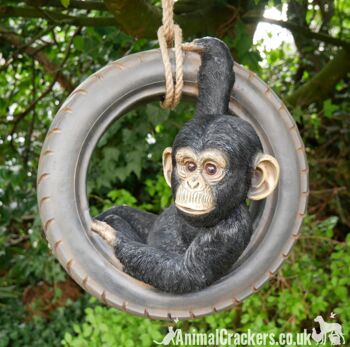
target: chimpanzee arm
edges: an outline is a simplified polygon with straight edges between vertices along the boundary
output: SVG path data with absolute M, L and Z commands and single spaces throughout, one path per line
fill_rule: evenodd
M 124 233 L 136 241 L 146 242 L 147 236 L 154 222 L 157 217 L 157 215 L 147 212 L 135 209 L 128 206 L 116 206 L 106 211 L 95 218 L 97 220 L 105 222 L 111 226 L 120 233 Z
M 168 252 L 136 242 L 127 240 L 121 235 L 115 245 L 115 254 L 124 266 L 124 271 L 136 278 L 154 286 L 159 289 L 164 291 L 176 293 L 182 293 L 189 292 L 201 289 L 209 285 L 226 273 L 241 254 L 249 241 L 251 233 L 251 227 L 249 222 L 242 221 L 238 222 L 230 223 L 226 221 L 223 225 L 207 231 L 203 230 L 193 241 L 184 255 L 177 254 Z

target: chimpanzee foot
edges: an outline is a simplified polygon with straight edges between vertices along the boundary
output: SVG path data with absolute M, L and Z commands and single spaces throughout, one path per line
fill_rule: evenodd
M 101 236 L 109 245 L 114 246 L 116 246 L 115 245 L 117 241 L 117 231 L 114 229 L 108 224 L 102 221 L 97 220 L 93 220 L 91 224 L 91 230 L 95 232 Z

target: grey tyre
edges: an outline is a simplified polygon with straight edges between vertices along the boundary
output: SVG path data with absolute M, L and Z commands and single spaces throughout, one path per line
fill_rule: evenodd
M 289 253 L 297 238 L 306 208 L 308 193 L 308 168 L 303 144 L 294 121 L 285 106 L 272 90 L 253 73 L 235 63 L 236 81 L 232 94 L 230 106 L 231 110 L 251 123 L 259 135 L 265 152 L 275 156 L 280 165 L 281 171 L 279 186 L 266 200 L 251 207 L 254 220 L 254 234 L 246 250 L 229 274 L 209 287 L 198 292 L 181 295 L 174 295 L 162 292 L 130 277 L 122 271 L 111 250 L 89 230 L 91 219 L 86 193 L 86 176 L 90 158 L 96 144 L 109 125 L 138 104 L 159 99 L 164 95 L 164 71 L 159 49 L 131 55 L 110 64 L 88 78 L 72 93 L 59 110 L 49 130 L 43 146 L 39 164 L 37 186 L 40 214 L 46 237 L 53 252 L 69 274 L 81 287 L 107 304 L 132 313 L 158 319 L 188 319 L 210 314 L 234 306 L 260 288 L 278 269 Z M 186 53 L 184 61 L 184 95 L 195 98 L 197 94 L 197 74 L 201 58 L 195 53 Z

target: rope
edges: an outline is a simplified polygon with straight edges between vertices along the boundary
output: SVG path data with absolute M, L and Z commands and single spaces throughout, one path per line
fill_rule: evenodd
M 173 13 L 174 1 L 172 0 L 162 0 L 162 4 L 163 14 L 162 20 L 164 31 L 164 35 L 168 44 L 171 45 L 174 37 L 174 28 Z
M 187 50 L 198 51 L 198 47 L 191 43 L 182 44 L 182 31 L 179 25 L 175 24 L 173 18 L 173 14 L 174 0 L 162 0 L 162 7 L 163 11 L 162 24 L 159 28 L 157 34 L 165 72 L 165 86 L 166 90 L 164 99 L 161 105 L 164 108 L 168 108 L 173 109 L 177 106 L 181 99 L 183 84 L 183 54 L 182 49 Z M 175 56 L 175 63 L 176 67 L 175 74 L 175 83 L 173 79 L 171 63 L 168 49 L 172 47 L 174 44 Z

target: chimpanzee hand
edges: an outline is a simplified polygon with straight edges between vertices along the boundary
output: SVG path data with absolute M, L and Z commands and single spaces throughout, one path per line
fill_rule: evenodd
M 110 225 L 103 221 L 95 220 L 93 220 L 91 224 L 91 230 L 95 232 L 101 236 L 110 246 L 114 247 L 117 245 L 118 241 L 118 231 L 114 229 Z

